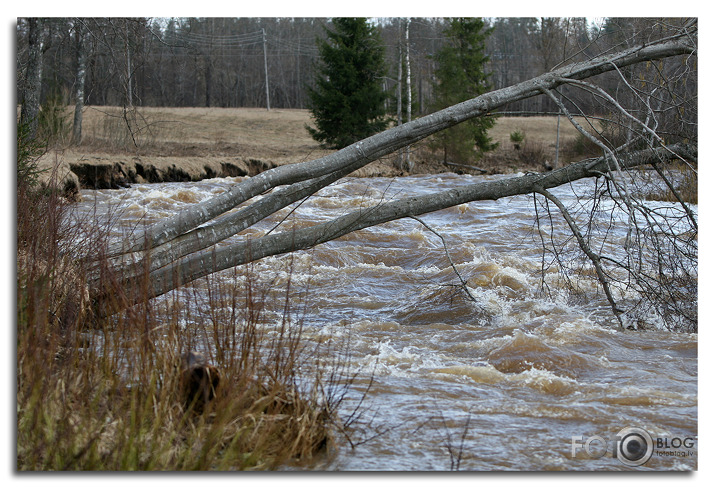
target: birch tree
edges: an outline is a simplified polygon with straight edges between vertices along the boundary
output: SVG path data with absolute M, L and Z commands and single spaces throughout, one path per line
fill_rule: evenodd
M 687 262 L 678 268 L 692 273 L 693 256 L 697 257 L 697 218 L 680 194 L 677 182 L 663 171 L 674 160 L 696 175 L 697 147 L 692 141 L 670 141 L 654 129 L 655 112 L 649 122 L 637 120 L 641 135 L 640 144 L 613 146 L 582 126 L 553 93 L 560 87 L 570 84 L 612 103 L 614 110 L 629 113 L 613 96 L 587 80 L 603 73 L 616 72 L 634 64 L 681 56 L 685 71 L 697 54 L 697 25 L 692 21 L 664 39 L 567 65 L 518 84 L 493 91 L 366 138 L 320 159 L 278 167 L 242 181 L 224 193 L 193 206 L 109 246 L 104 264 L 98 266 L 91 285 L 102 314 L 109 314 L 131 305 L 135 299 L 130 293 L 138 279 L 147 291 L 141 298 L 155 297 L 209 274 L 269 256 L 310 248 L 354 231 L 404 217 L 414 217 L 463 203 L 529 194 L 543 197 L 542 210 L 549 201 L 569 224 L 582 252 L 593 264 L 599 281 L 621 326 L 631 325 L 612 285 L 616 279 L 633 282 L 645 292 L 658 287 L 661 299 L 675 296 L 665 283 L 676 270 L 663 259 L 649 267 L 635 254 L 622 258 L 603 255 L 593 243 L 591 226 L 578 222 L 569 210 L 550 193 L 548 189 L 584 178 L 591 178 L 603 182 L 605 190 L 629 215 L 632 234 L 631 246 L 647 238 L 661 255 L 676 249 L 676 254 Z M 303 199 L 372 161 L 469 119 L 485 116 L 502 105 L 537 96 L 546 96 L 561 107 L 565 116 L 587 137 L 602 148 L 603 156 L 571 164 L 557 170 L 475 183 L 420 197 L 407 197 L 351 212 L 327 222 L 296 230 L 290 229 L 215 249 L 214 245 L 250 226 L 277 211 Z M 651 209 L 634 195 L 626 181 L 629 170 L 650 165 L 663 180 L 681 209 L 676 218 L 678 225 Z M 105 285 L 111 275 L 123 283 L 126 293 L 106 292 Z M 630 278 L 615 277 L 613 266 L 625 269 Z M 259 199 L 227 215 L 222 214 L 260 195 Z M 664 231 L 670 237 L 664 241 L 656 236 Z
M 74 144 L 81 144 L 82 136 L 82 125 L 84 105 L 86 72 L 87 62 L 87 51 L 86 28 L 83 21 L 80 18 L 75 21 L 76 52 L 75 93 L 75 107 L 73 123 L 73 134 L 72 139 Z

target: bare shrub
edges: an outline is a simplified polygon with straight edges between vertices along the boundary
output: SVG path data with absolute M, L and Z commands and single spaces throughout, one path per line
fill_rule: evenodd
M 138 150 L 146 150 L 162 144 L 162 140 L 169 139 L 174 130 L 170 126 L 175 125 L 155 116 L 151 113 L 134 107 L 130 108 L 107 108 L 95 123 L 88 125 L 88 134 L 82 145 L 104 150 L 124 152 L 134 152 Z
M 542 166 L 547 159 L 547 152 L 544 143 L 539 141 L 533 141 L 527 138 L 526 142 L 523 143 L 519 152 L 519 159 L 523 164 L 531 166 L 533 165 Z

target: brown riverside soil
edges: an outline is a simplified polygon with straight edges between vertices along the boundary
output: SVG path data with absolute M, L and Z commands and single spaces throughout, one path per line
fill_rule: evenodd
M 200 108 L 139 108 L 133 119 L 127 117 L 116 107 L 90 107 L 85 111 L 82 145 L 53 149 L 39 159 L 39 166 L 48 170 L 42 176 L 46 185 L 61 187 L 70 199 L 79 199 L 79 188 L 99 189 L 118 188 L 140 183 L 196 181 L 207 178 L 234 176 L 251 176 L 277 166 L 316 159 L 333 151 L 321 149 L 304 128 L 312 122 L 308 110 L 287 110 Z M 508 118 L 501 117 L 490 132 L 492 139 L 500 144 L 497 149 L 485 155 L 478 161 L 444 165 L 439 154 L 428 147 L 428 140 L 411 147 L 412 174 L 451 172 L 479 174 L 510 173 L 520 171 L 543 171 L 553 166 L 553 156 L 555 152 L 556 117 Z M 396 154 L 368 164 L 352 175 L 357 177 L 398 176 L 408 174 L 398 168 Z M 561 149 L 576 138 L 576 131 L 563 120 L 560 127 Z M 517 151 L 508 136 L 516 130 L 522 131 L 527 138 Z M 132 138 L 127 129 L 127 120 L 144 130 L 134 130 Z M 568 158 L 562 155 L 560 167 Z

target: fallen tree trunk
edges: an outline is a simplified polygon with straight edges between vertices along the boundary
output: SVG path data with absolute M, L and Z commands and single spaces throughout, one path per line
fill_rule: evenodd
M 397 150 L 471 118 L 488 115 L 492 111 L 506 104 L 542 94 L 544 90 L 551 90 L 572 80 L 580 80 L 637 63 L 692 53 L 697 49 L 683 33 L 683 38 L 654 43 L 572 64 L 518 84 L 491 92 L 374 135 L 320 159 L 271 169 L 239 183 L 224 193 L 181 212 L 131 236 L 109 248 L 108 257 L 154 248 L 228 211 L 253 197 L 279 186 L 314 179 L 337 172 L 351 172 Z M 216 243 L 210 241 L 206 247 Z
M 586 160 L 546 173 L 536 173 L 467 185 L 437 193 L 405 198 L 385 203 L 375 207 L 357 210 L 330 221 L 300 229 L 281 232 L 233 244 L 214 251 L 196 254 L 149 273 L 144 298 L 153 298 L 197 279 L 219 271 L 267 257 L 310 248 L 358 230 L 402 218 L 421 215 L 465 203 L 483 200 L 495 200 L 506 197 L 534 193 L 581 179 L 605 175 L 610 169 L 610 155 L 599 158 Z M 621 168 L 626 169 L 674 159 L 692 161 L 697 160 L 697 147 L 680 143 L 652 150 L 648 149 L 619 156 Z M 105 314 L 118 311 L 110 308 L 103 310 Z
M 697 52 L 688 31 L 680 36 L 566 66 L 527 81 L 483 95 L 367 138 L 328 156 L 312 161 L 274 168 L 239 183 L 224 193 L 180 212 L 111 246 L 108 253 L 108 270 L 124 282 L 124 289 L 132 289 L 140 279 L 144 290 L 136 298 L 103 300 L 106 296 L 98 271 L 92 282 L 93 294 L 104 314 L 115 312 L 138 301 L 157 296 L 211 273 L 269 256 L 312 247 L 357 230 L 404 217 L 420 215 L 463 203 L 480 200 L 493 200 L 507 196 L 533 193 L 568 182 L 675 157 L 685 160 L 692 159 L 696 149 L 690 146 L 676 145 L 629 154 L 618 154 L 619 162 L 613 157 L 584 161 L 544 174 L 535 174 L 466 186 L 436 194 L 402 199 L 347 214 L 332 221 L 298 230 L 279 233 L 228 246 L 216 251 L 209 248 L 287 206 L 307 197 L 368 163 L 437 132 L 474 117 L 482 116 L 507 103 L 546 93 L 558 86 L 637 63 Z M 223 217 L 218 216 L 256 196 L 283 185 L 290 185 L 269 193 L 238 211 Z

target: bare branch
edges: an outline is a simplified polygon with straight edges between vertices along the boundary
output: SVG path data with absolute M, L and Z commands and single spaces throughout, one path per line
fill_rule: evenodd
M 476 298 L 472 295 L 466 282 L 461 275 L 455 265 L 452 259 L 450 254 L 445 240 L 443 236 L 438 232 L 421 219 L 417 217 L 413 216 L 408 216 L 411 218 L 422 224 L 423 226 L 438 237 L 439 237 L 442 243 L 447 258 L 453 270 L 457 276 L 461 283 L 461 287 L 467 295 L 473 302 L 478 303 Z
M 544 196 L 558 207 L 582 250 L 592 263 L 595 269 L 600 282 L 614 314 L 622 328 L 624 324 L 621 317 L 624 311 L 619 308 L 611 292 L 608 279 L 601 265 L 601 257 L 592 250 L 584 238 L 578 226 L 573 218 L 561 201 L 545 189 L 537 188 L 536 192 Z

